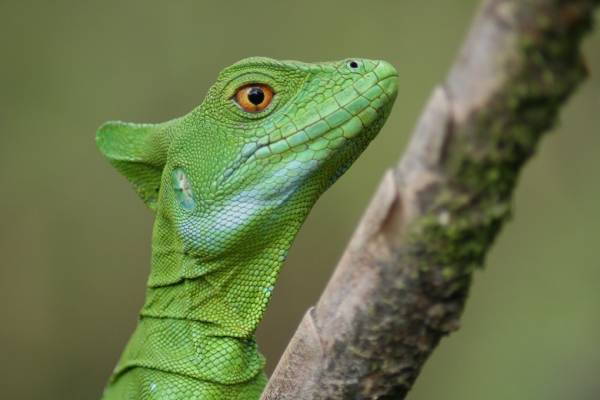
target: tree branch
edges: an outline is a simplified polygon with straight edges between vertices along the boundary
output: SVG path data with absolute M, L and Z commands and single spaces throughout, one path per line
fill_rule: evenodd
M 486 254 L 503 223 L 510 215 L 511 196 L 521 167 L 533 153 L 541 135 L 553 125 L 561 105 L 586 74 L 579 47 L 583 34 L 590 29 L 597 0 L 486 0 L 483 4 L 463 47 L 445 83 L 436 88 L 417 126 L 410 144 L 400 163 L 386 174 L 318 304 L 306 314 L 273 374 L 262 399 L 403 399 L 413 384 L 423 365 L 442 337 L 457 329 L 474 270 L 482 265 Z

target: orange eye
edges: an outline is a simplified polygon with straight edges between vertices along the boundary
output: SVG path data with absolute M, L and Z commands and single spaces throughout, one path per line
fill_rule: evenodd
M 272 89 L 269 86 L 261 84 L 252 84 L 239 88 L 235 95 L 235 100 L 245 112 L 256 113 L 264 110 L 271 102 L 274 94 Z

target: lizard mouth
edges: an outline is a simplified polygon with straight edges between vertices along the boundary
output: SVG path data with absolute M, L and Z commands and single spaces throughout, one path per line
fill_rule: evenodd
M 324 101 L 311 107 L 302 116 L 293 118 L 286 115 L 267 129 L 268 135 L 265 135 L 262 141 L 248 143 L 242 150 L 240 157 L 224 174 L 226 180 L 233 172 L 251 159 L 263 159 L 291 152 L 303 152 L 315 159 L 320 159 L 369 128 L 376 122 L 384 118 L 397 95 L 397 72 L 389 64 L 381 62 L 385 67 L 370 72 Z

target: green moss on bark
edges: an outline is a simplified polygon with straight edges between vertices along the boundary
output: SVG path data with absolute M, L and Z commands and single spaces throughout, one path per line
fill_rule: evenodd
M 474 268 L 482 265 L 487 252 L 505 220 L 511 215 L 511 196 L 521 168 L 534 152 L 541 137 L 556 121 L 560 106 L 586 74 L 578 46 L 581 37 L 591 26 L 592 2 L 579 1 L 562 7 L 548 7 L 537 14 L 517 15 L 521 21 L 515 25 L 523 27 L 516 37 L 520 44 L 520 52 L 510 64 L 503 67 L 509 72 L 508 83 L 502 85 L 504 91 L 494 96 L 492 100 L 473 111 L 470 117 L 451 133 L 451 139 L 447 145 L 445 164 L 442 169 L 445 173 L 442 187 L 426 207 L 427 211 L 415 224 L 411 243 L 417 248 L 416 259 L 424 272 L 434 268 L 439 269 L 448 281 L 469 275 Z M 461 279 L 464 284 L 468 285 L 468 279 Z

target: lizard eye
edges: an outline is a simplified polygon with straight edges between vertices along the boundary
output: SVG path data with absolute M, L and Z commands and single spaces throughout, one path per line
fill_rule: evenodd
M 256 113 L 264 110 L 271 103 L 274 93 L 271 87 L 261 84 L 249 84 L 238 89 L 234 97 L 235 100 L 244 111 L 252 113 Z

